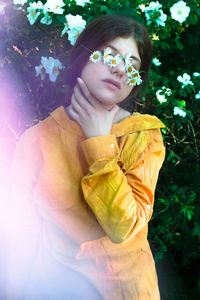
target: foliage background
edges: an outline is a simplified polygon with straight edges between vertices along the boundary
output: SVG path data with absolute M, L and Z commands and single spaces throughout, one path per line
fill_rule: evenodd
M 200 42 L 200 5 L 198 0 L 186 1 L 191 10 L 186 22 L 180 23 L 170 17 L 170 7 L 177 1 L 171 0 L 160 0 L 164 12 L 168 16 L 165 26 L 157 26 L 153 20 L 147 27 L 152 39 L 154 56 L 160 60 L 161 65 L 156 67 L 153 63 L 148 88 L 139 106 L 139 111 L 157 115 L 167 127 L 162 131 L 167 151 L 165 162 L 161 171 L 156 193 L 154 212 L 149 228 L 149 238 L 156 262 L 161 295 L 162 300 L 185 299 L 200 299 L 200 274 L 199 270 L 200 260 L 200 203 L 199 199 L 200 189 L 199 163 L 200 135 L 200 100 L 194 97 L 200 88 L 200 77 L 193 76 L 193 72 L 200 72 L 199 46 Z M 68 90 L 65 79 L 69 51 L 71 47 L 66 35 L 61 38 L 61 32 L 63 28 L 63 19 L 59 16 L 54 16 L 53 24 L 49 26 L 36 22 L 32 27 L 26 17 L 26 11 L 16 10 L 16 6 L 10 1 L 1 1 L 1 4 L 5 4 L 5 13 L 0 16 L 0 108 L 0 129 L 1 177 L 2 189 L 6 188 L 6 178 L 15 145 L 23 131 L 45 117 L 58 106 L 66 102 L 66 94 Z M 148 1 L 102 0 L 91 1 L 91 4 L 84 7 L 78 6 L 73 1 L 67 12 L 74 15 L 79 14 L 88 22 L 101 14 L 119 14 L 126 15 L 146 24 L 145 14 L 138 9 L 138 5 L 144 3 L 148 5 Z M 43 81 L 35 75 L 35 66 L 39 65 L 41 56 L 51 56 L 60 60 L 65 67 L 54 84 L 47 77 Z M 167 102 L 159 103 L 155 93 L 164 86 L 171 89 L 171 96 L 166 96 Z M 194 85 L 188 85 L 183 88 L 176 76 L 189 73 Z M 182 108 L 187 113 L 186 117 L 172 114 L 175 106 Z

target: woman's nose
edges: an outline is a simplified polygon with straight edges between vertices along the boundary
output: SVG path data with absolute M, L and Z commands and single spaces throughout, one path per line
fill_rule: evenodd
M 122 60 L 118 65 L 112 68 L 112 70 L 113 72 L 111 73 L 117 73 L 121 76 L 125 74 L 126 74 L 126 70 L 124 61 Z

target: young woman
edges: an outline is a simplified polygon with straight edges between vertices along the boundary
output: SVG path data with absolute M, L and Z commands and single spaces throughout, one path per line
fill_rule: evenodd
M 136 300 L 160 300 L 155 265 L 147 238 L 148 223 L 153 212 L 154 194 L 159 171 L 163 162 L 165 153 L 160 128 L 164 126 L 160 120 L 154 116 L 140 114 L 130 110 L 134 107 L 134 102 L 148 75 L 151 59 L 151 41 L 144 26 L 127 17 L 113 15 L 99 17 L 90 23 L 79 37 L 71 53 L 68 82 L 72 88 L 70 105 L 59 107 L 46 119 L 28 130 L 23 134 L 15 152 L 12 170 L 15 194 L 12 205 L 15 230 L 12 239 L 13 246 L 9 256 L 8 281 L 8 299 L 62 300 L 67 299 Z

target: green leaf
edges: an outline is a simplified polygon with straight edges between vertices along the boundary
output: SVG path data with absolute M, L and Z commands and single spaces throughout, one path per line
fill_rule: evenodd
M 183 50 L 183 46 L 182 42 L 178 39 L 177 41 L 176 39 L 176 44 L 178 49 L 181 50 Z

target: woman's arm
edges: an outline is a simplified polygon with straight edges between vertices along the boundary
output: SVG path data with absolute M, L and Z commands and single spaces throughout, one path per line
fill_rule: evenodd
M 116 105 L 109 111 L 91 95 L 83 80 L 78 79 L 78 83 L 75 87 L 72 97 L 72 101 L 68 111 L 71 117 L 81 125 L 87 139 L 81 143 L 83 151 L 89 166 L 90 174 L 82 178 L 82 188 L 85 200 L 90 206 L 103 229 L 113 242 L 120 243 L 131 235 L 135 234 L 141 230 L 149 220 L 151 216 L 153 207 L 154 193 L 159 171 L 164 159 L 165 152 L 162 139 L 161 134 L 159 129 L 142 131 L 131 134 L 124 147 L 124 150 L 120 154 L 115 135 L 110 135 L 113 120 L 117 111 Z M 138 162 L 138 153 L 140 153 L 140 158 Z M 122 170 L 121 163 L 125 164 Z
M 122 242 L 127 238 L 138 233 L 148 222 L 152 214 L 154 198 L 154 193 L 159 171 L 164 159 L 165 152 L 159 128 L 154 130 L 148 130 L 147 133 L 141 132 L 129 135 L 129 141 L 124 147 L 120 156 L 124 162 L 119 157 L 119 151 L 115 136 L 111 135 L 105 136 L 101 136 L 89 139 L 82 142 L 82 148 L 89 165 L 90 174 L 82 178 L 82 188 L 85 200 L 90 206 L 103 229 L 113 242 L 118 243 Z M 142 143 L 147 148 L 137 157 L 135 151 L 142 151 Z M 131 144 L 136 146 L 137 142 L 140 147 L 130 148 Z M 131 156 L 135 158 L 130 166 L 130 160 Z M 129 164 L 126 163 L 126 159 L 129 160 Z

